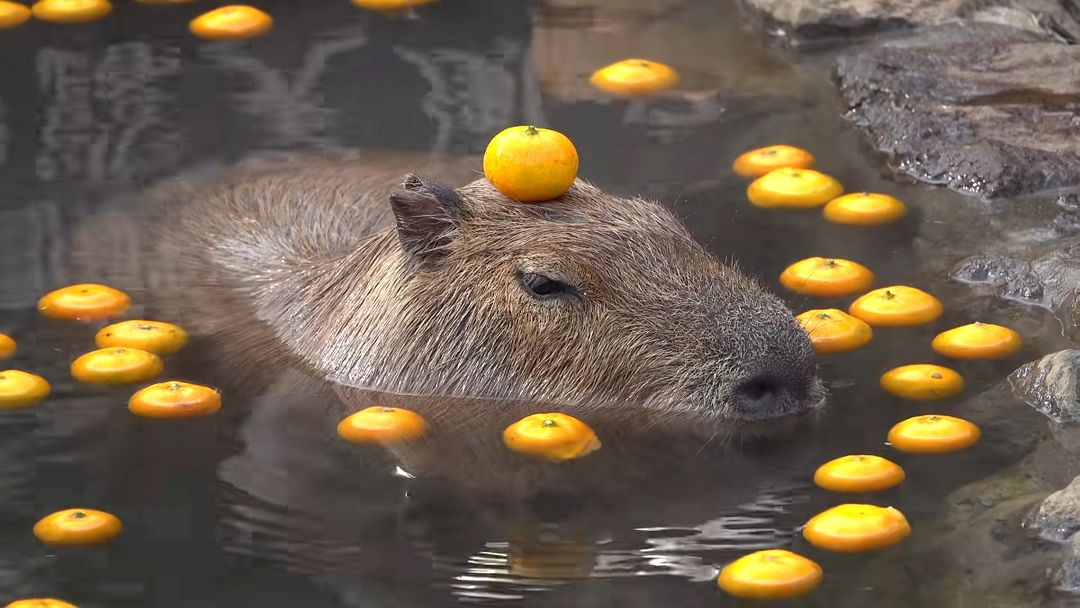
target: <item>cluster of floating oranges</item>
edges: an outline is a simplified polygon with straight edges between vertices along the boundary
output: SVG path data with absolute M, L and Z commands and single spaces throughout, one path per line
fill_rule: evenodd
M 570 415 L 561 413 L 541 413 L 528 416 L 508 426 L 503 432 L 503 442 L 506 447 L 521 454 L 556 462 L 576 459 L 598 450 L 601 444 L 594 431 L 584 422 Z M 340 437 L 353 443 L 380 444 L 414 441 L 424 436 L 427 431 L 427 423 L 420 414 L 404 408 L 385 406 L 373 406 L 345 417 L 337 426 L 337 432 Z
M 678 71 L 661 62 L 639 58 L 628 58 L 598 69 L 590 76 L 590 83 L 602 92 L 621 97 L 641 97 L 665 91 L 675 86 L 679 79 Z M 36 0 L 31 7 L 15 1 L 0 0 L 0 29 L 14 28 L 27 22 L 32 18 L 55 24 L 82 24 L 101 20 L 112 13 L 113 7 L 111 0 Z M 246 4 L 234 4 L 213 9 L 194 18 L 188 25 L 189 31 L 196 36 L 208 40 L 237 40 L 254 38 L 269 32 L 273 26 L 273 17 L 265 11 Z M 357 7 L 389 14 L 406 12 L 420 6 L 434 3 L 438 0 L 350 0 Z M 188 4 L 196 0 L 135 0 L 141 4 L 171 5 Z
M 27 22 L 32 17 L 42 21 L 59 24 L 80 24 L 100 20 L 112 13 L 113 7 L 109 0 L 37 0 L 30 8 L 18 2 L 0 0 L 0 29 L 12 28 Z M 221 7 L 202 14 L 189 22 L 189 30 L 198 37 L 211 40 L 232 40 L 254 38 L 272 29 L 273 19 L 268 13 L 248 5 L 238 4 Z M 358 7 L 390 13 L 404 11 L 420 5 L 432 3 L 436 0 L 351 0 Z M 195 0 L 135 0 L 143 4 L 187 4 Z
M 77 357 L 70 366 L 71 376 L 82 383 L 101 385 L 124 385 L 144 382 L 161 374 L 166 369 L 162 357 L 176 353 L 186 345 L 188 338 L 186 331 L 174 324 L 149 320 L 127 320 L 105 326 L 94 335 L 97 349 Z M 177 380 L 171 380 L 144 387 L 133 394 L 128 403 L 129 410 L 136 415 L 152 418 L 178 418 L 208 415 L 220 410 L 221 403 L 220 394 L 212 388 Z M 79 284 L 58 289 L 43 296 L 38 303 L 38 310 L 45 317 L 56 320 L 94 322 L 124 315 L 132 303 L 128 295 L 109 286 L 97 284 Z M 0 373 L 0 409 L 14 409 L 32 406 L 49 396 L 51 389 L 49 383 L 41 376 L 20 370 L 6 370 Z M 0 333 L 0 357 L 8 357 L 15 353 L 16 343 L 9 337 Z
M 162 357 L 179 352 L 188 342 L 188 334 L 178 325 L 152 320 L 125 320 L 102 327 L 95 335 L 96 349 L 73 360 L 70 370 L 75 379 L 86 384 L 113 385 L 141 383 L 163 373 L 165 366 Z M 129 398 L 128 407 L 133 414 L 148 418 L 184 418 L 209 415 L 221 410 L 220 393 L 209 387 L 177 380 L 171 380 L 142 387 Z M 38 311 L 46 318 L 62 321 L 100 322 L 124 315 L 131 305 L 131 298 L 122 291 L 100 284 L 78 284 L 51 291 L 38 301 Z M 99 545 L 107 543 L 120 534 L 122 523 L 115 515 L 93 509 L 75 508 L 60 511 L 47 516 L 34 525 L 33 532 L 42 543 L 53 546 Z M 14 410 L 32 406 L 47 398 L 51 390 L 50 383 L 40 376 L 26 371 L 9 369 L 0 372 L 0 410 Z M 75 608 L 71 604 L 52 598 L 17 600 L 6 608 Z M 15 355 L 18 344 L 8 336 L 0 333 L 0 359 Z
M 795 147 L 779 145 L 746 152 L 734 161 L 734 172 L 757 179 L 747 188 L 750 202 L 759 207 L 814 208 L 823 206 L 827 221 L 864 227 L 891 223 L 907 213 L 903 203 L 889 195 L 865 193 L 842 195 L 843 187 L 836 179 L 812 169 L 814 155 Z M 874 327 L 911 327 L 933 322 L 944 312 L 940 300 L 913 286 L 897 285 L 871 290 L 854 300 L 847 311 L 832 308 L 808 310 L 798 316 L 819 355 L 854 351 L 872 341 Z M 803 528 L 803 536 L 810 544 L 830 551 L 851 552 L 881 549 L 900 542 L 910 534 L 910 526 L 901 512 L 895 508 L 864 504 L 841 504 L 812 517 Z M 787 599 L 807 593 L 820 583 L 823 571 L 817 563 L 789 551 L 776 549 L 749 554 L 725 566 L 717 583 L 732 595 L 761 599 Z M 784 269 L 779 282 L 790 291 L 810 296 L 839 297 L 866 291 L 876 280 L 871 270 L 851 260 L 815 257 L 796 262 Z M 899 422 L 888 431 L 887 441 L 894 449 L 909 453 L 947 453 L 971 447 L 980 439 L 980 429 L 969 421 L 941 414 L 924 414 Z M 903 483 L 906 475 L 900 466 L 881 456 L 859 454 L 840 457 L 821 465 L 814 474 L 814 483 L 829 491 L 866 493 L 884 490 Z M 1009 328 L 987 323 L 973 323 L 941 332 L 930 345 L 939 355 L 957 359 L 989 359 L 1009 356 L 1021 348 L 1021 337 Z M 912 401 L 933 401 L 959 394 L 965 383 L 958 372 L 940 365 L 914 364 L 891 369 L 880 378 L 880 386 L 889 393 Z

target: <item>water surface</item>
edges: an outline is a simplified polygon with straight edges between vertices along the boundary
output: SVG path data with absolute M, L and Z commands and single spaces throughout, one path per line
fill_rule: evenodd
M 996 440 L 1041 421 L 1007 394 L 993 390 L 980 414 L 990 439 L 968 453 L 936 458 L 903 456 L 884 446 L 885 433 L 897 420 L 930 410 L 883 394 L 876 378 L 892 365 L 939 361 L 927 348 L 934 332 L 978 318 L 1012 324 L 1029 339 L 1022 355 L 1003 362 L 960 363 L 969 398 L 991 389 L 1020 362 L 1062 345 L 1059 325 L 1044 311 L 980 297 L 947 279 L 949 263 L 977 248 L 995 222 L 976 201 L 900 182 L 886 174 L 842 116 L 828 79 L 830 54 L 794 56 L 764 47 L 729 1 L 667 0 L 657 2 L 449 0 L 397 17 L 360 11 L 343 2 L 257 2 L 277 18 L 272 35 L 246 43 L 207 43 L 188 36 L 184 24 L 207 5 L 159 7 L 120 3 L 113 18 L 69 29 L 36 24 L 0 34 L 0 326 L 21 344 L 12 366 L 44 374 L 54 385 L 54 397 L 32 410 L 0 416 L 0 599 L 57 595 L 86 607 L 263 606 L 446 606 L 464 603 L 540 606 L 735 606 L 712 582 L 721 565 L 752 549 L 790 546 L 823 563 L 827 581 L 805 606 L 911 606 L 913 593 L 897 585 L 912 555 L 903 547 L 866 557 L 828 554 L 806 546 L 796 529 L 814 513 L 841 500 L 810 485 L 812 469 L 829 458 L 853 452 L 885 453 L 907 468 L 909 481 L 899 489 L 860 499 L 900 507 L 913 523 L 912 548 L 930 542 L 941 524 L 950 491 L 1009 467 L 1019 456 Z M 775 278 L 790 261 L 813 255 L 853 258 L 875 269 L 880 284 L 913 283 L 943 298 L 948 313 L 931 327 L 880 331 L 868 349 L 821 362 L 832 398 L 816 420 L 766 436 L 719 437 L 694 421 L 644 428 L 628 415 L 593 421 L 606 445 L 600 453 L 564 467 L 536 466 L 508 454 L 497 444 L 501 420 L 485 413 L 500 404 L 464 402 L 427 411 L 442 433 L 429 442 L 396 452 L 342 445 L 332 433 L 339 416 L 383 397 L 347 395 L 286 372 L 273 384 L 233 386 L 219 379 L 230 363 L 200 356 L 198 341 L 169 365 L 171 375 L 221 383 L 226 409 L 214 419 L 164 424 L 132 418 L 123 406 L 131 391 L 75 385 L 66 371 L 71 359 L 90 348 L 94 329 L 37 319 L 33 304 L 43 292 L 72 281 L 71 237 L 94 212 L 160 178 L 203 174 L 255 152 L 318 148 L 394 149 L 445 154 L 478 154 L 497 130 L 520 122 L 546 125 L 570 135 L 582 155 L 581 175 L 615 194 L 653 196 L 674 207 L 711 251 L 780 290 Z M 851 190 L 887 191 L 910 203 L 913 214 L 887 229 L 860 230 L 826 224 L 817 214 L 752 209 L 729 165 L 738 152 L 774 142 L 805 146 Z M 40 515 L 74 505 L 104 508 L 124 518 L 125 534 L 108 548 L 57 552 L 39 546 L 28 531 Z M 670 63 L 682 72 L 680 91 L 648 100 L 612 101 L 589 88 L 586 77 L 598 66 L 635 54 Z M 946 606 L 975 605 L 956 580 L 925 581 L 919 596 Z M 791 297 L 795 309 L 847 303 Z M 931 407 L 940 413 L 959 411 L 959 399 Z

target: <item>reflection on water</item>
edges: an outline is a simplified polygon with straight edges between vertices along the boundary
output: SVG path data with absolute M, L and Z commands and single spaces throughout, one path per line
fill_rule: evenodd
M 107 21 L 74 29 L 36 24 L 0 34 L 0 243 L 0 328 L 21 344 L 11 366 L 41 373 L 53 383 L 54 397 L 31 411 L 0 415 L 0 600 L 27 595 L 62 596 L 86 607 L 207 606 L 437 606 L 461 603 L 598 606 L 724 606 L 711 580 L 720 565 L 748 550 L 789 545 L 820 560 L 828 574 L 815 606 L 915 606 L 891 581 L 904 571 L 903 548 L 868 561 L 810 551 L 795 531 L 809 516 L 837 499 L 807 485 L 813 466 L 845 452 L 880 452 L 887 427 L 912 413 L 912 406 L 883 395 L 875 384 L 881 370 L 927 356 L 923 347 L 936 330 L 979 316 L 1011 319 L 1034 349 L 1055 343 L 1056 327 L 1043 312 L 977 299 L 948 283 L 935 242 L 972 244 L 974 229 L 945 240 L 946 227 L 920 221 L 924 213 L 966 208 L 958 198 L 885 180 L 840 119 L 827 78 L 828 57 L 789 58 L 767 49 L 742 28 L 734 3 L 693 0 L 541 0 L 445 0 L 401 19 L 360 11 L 345 3 L 295 3 L 261 2 L 277 19 L 273 35 L 247 43 L 210 44 L 188 37 L 183 25 L 201 6 L 153 7 L 124 2 Z M 117 203 L 138 204 L 142 185 L 157 177 L 202 173 L 254 152 L 302 147 L 386 149 L 457 154 L 479 152 L 494 131 L 521 121 L 544 123 L 570 135 L 582 153 L 582 175 L 614 193 L 653 195 L 672 204 L 713 252 L 776 286 L 773 278 L 792 260 L 815 255 L 849 256 L 873 268 L 883 283 L 915 281 L 947 302 L 939 326 L 879 334 L 865 351 L 822 363 L 833 397 L 819 417 L 767 432 L 704 428 L 699 420 L 645 421 L 630 403 L 611 420 L 583 417 L 598 430 L 605 448 L 587 458 L 558 466 L 531 462 L 502 448 L 500 429 L 540 404 L 452 403 L 338 391 L 287 369 L 255 369 L 203 335 L 167 364 L 171 376 L 222 385 L 226 407 L 217 418 L 165 423 L 135 419 L 124 408 L 131 389 L 76 386 L 66 366 L 91 345 L 95 328 L 47 322 L 35 316 L 34 302 L 46 290 L 73 280 L 72 237 L 101 238 L 89 219 Z M 822 168 L 852 187 L 895 193 L 912 205 L 912 216 L 887 231 L 852 232 L 803 214 L 777 214 L 749 208 L 727 164 L 742 150 L 780 141 L 812 149 Z M 866 499 L 900 506 L 914 523 L 913 545 L 940 514 L 942 497 L 963 483 L 1005 467 L 1012 428 L 1002 423 L 983 449 L 936 462 L 897 457 L 910 473 L 906 486 Z M 333 433 L 338 418 L 385 398 L 425 413 L 436 431 L 427 440 L 390 450 L 344 445 Z M 124 518 L 126 531 L 115 544 L 99 550 L 54 552 L 36 545 L 28 529 L 42 514 L 74 504 L 105 508 Z M 586 82 L 593 69 L 634 54 L 672 63 L 684 76 L 677 90 L 650 100 L 620 101 L 599 96 Z M 138 217 L 126 217 L 135 232 L 107 244 L 115 259 L 77 261 L 108 278 L 131 268 Z M 973 396 L 994 385 L 1013 365 L 1007 362 L 960 364 Z M 140 278 L 134 313 L 171 282 L 168 270 Z M 1017 405 L 1001 395 L 978 422 L 1009 420 Z M 940 598 L 953 592 L 922 580 Z
M 693 582 L 711 581 L 722 563 L 748 550 L 789 544 L 799 520 L 792 507 L 809 501 L 804 479 L 756 478 L 770 462 L 798 459 L 803 443 L 771 446 L 763 458 L 745 459 L 732 441 L 714 441 L 716 430 L 701 427 L 700 419 L 667 420 L 661 425 L 626 428 L 630 419 L 617 412 L 575 412 L 596 429 L 605 446 L 579 461 L 554 465 L 513 454 L 501 446 L 501 429 L 518 414 L 503 417 L 502 412 L 538 411 L 537 404 L 428 400 L 348 391 L 341 402 L 315 408 L 310 400 L 270 397 L 259 398 L 239 435 L 243 449 L 223 462 L 217 474 L 226 487 L 220 501 L 223 550 L 256 563 L 321 578 L 341 597 L 362 597 L 371 581 L 424 578 L 430 587 L 469 601 L 507 600 L 544 592 L 573 580 L 673 575 Z M 430 429 L 426 438 L 390 449 L 345 445 L 336 440 L 333 429 L 342 411 L 356 411 L 374 403 L 390 402 L 424 413 Z M 332 396 L 336 391 L 321 389 L 298 378 L 304 393 Z M 281 389 L 293 381 L 281 381 L 271 393 L 294 392 Z M 407 553 L 408 571 L 402 571 L 398 556 Z

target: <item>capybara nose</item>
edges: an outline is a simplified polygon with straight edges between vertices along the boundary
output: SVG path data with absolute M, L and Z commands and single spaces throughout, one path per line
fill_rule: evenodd
M 801 412 L 814 407 L 816 398 L 811 394 L 816 378 L 812 370 L 789 369 L 782 374 L 766 373 L 755 375 L 736 386 L 733 402 L 737 415 L 741 418 L 753 420 L 768 419 Z

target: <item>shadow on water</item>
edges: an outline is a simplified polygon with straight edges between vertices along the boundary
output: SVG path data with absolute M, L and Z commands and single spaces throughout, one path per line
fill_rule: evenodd
M 936 461 L 891 454 L 910 474 L 906 486 L 879 495 L 850 498 L 901 506 L 920 536 L 920 525 L 939 523 L 949 491 L 1001 470 L 1019 458 L 1019 427 L 1036 428 L 1037 417 L 994 387 L 1024 357 L 1061 344 L 1054 322 L 1043 311 L 977 298 L 947 280 L 947 259 L 973 245 L 991 221 L 954 195 L 898 183 L 883 173 L 842 119 L 827 78 L 828 56 L 791 57 L 768 49 L 743 28 L 734 3 L 667 0 L 643 4 L 610 0 L 446 0 L 398 18 L 359 11 L 345 3 L 280 2 L 259 2 L 276 16 L 274 34 L 246 43 L 211 44 L 190 38 L 183 25 L 205 6 L 154 7 L 122 2 L 107 21 L 69 29 L 35 24 L 0 34 L 0 277 L 0 328 L 21 344 L 10 366 L 39 372 L 54 384 L 53 398 L 31 410 L 0 416 L 0 599 L 42 594 L 70 598 L 81 606 L 431 606 L 464 603 L 595 606 L 732 606 L 711 583 L 720 565 L 751 549 L 792 546 L 824 564 L 828 579 L 806 605 L 909 606 L 915 596 L 886 583 L 907 568 L 900 550 L 872 559 L 827 554 L 808 547 L 796 530 L 809 516 L 838 501 L 808 484 L 815 465 L 846 452 L 884 453 L 883 439 L 891 424 L 924 409 L 881 394 L 876 379 L 885 368 L 931 358 L 925 345 L 936 331 L 978 317 L 1007 320 L 1031 339 L 1016 361 L 959 364 L 978 407 L 961 398 L 934 407 L 974 415 L 989 437 L 977 450 Z M 226 407 L 216 418 L 163 424 L 133 418 L 124 406 L 131 389 L 76 386 L 67 373 L 68 362 L 91 346 L 94 329 L 37 319 L 33 305 L 44 291 L 80 278 L 70 259 L 75 233 L 118 199 L 137 204 L 141 187 L 161 177 L 204 174 L 254 152 L 302 148 L 365 148 L 459 155 L 478 153 L 497 129 L 524 121 L 545 124 L 567 133 L 582 151 L 582 175 L 616 194 L 646 194 L 669 202 L 713 252 L 778 288 L 774 277 L 792 260 L 813 255 L 847 256 L 873 267 L 881 283 L 912 282 L 941 296 L 949 312 L 930 328 L 880 332 L 866 350 L 821 362 L 833 397 L 816 419 L 765 430 L 713 428 L 696 419 L 647 419 L 634 409 L 581 413 L 605 443 L 600 452 L 562 466 L 534 462 L 506 451 L 498 438 L 506 424 L 542 405 L 394 397 L 328 386 L 285 366 L 250 377 L 244 360 L 216 360 L 220 345 L 202 336 L 168 365 L 170 375 L 222 386 Z M 909 202 L 914 212 L 896 227 L 863 231 L 825 225 L 815 213 L 772 214 L 745 204 L 744 185 L 727 167 L 739 151 L 779 141 L 810 148 L 823 168 L 853 188 L 889 192 Z M 75 504 L 110 509 L 125 519 L 125 533 L 106 549 L 53 551 L 38 546 L 28 531 L 38 516 Z M 428 439 L 389 450 L 344 444 L 333 433 L 344 413 L 387 401 L 423 412 L 433 427 Z M 605 99 L 586 84 L 592 69 L 629 55 L 647 56 L 679 67 L 684 79 L 677 92 L 632 102 Z M 140 315 L 155 291 L 151 282 L 131 288 Z M 793 308 L 843 306 L 847 302 L 790 298 Z M 929 594 L 950 598 L 948 584 L 923 580 Z M 113 252 L 136 246 L 121 239 L 108 244 Z

